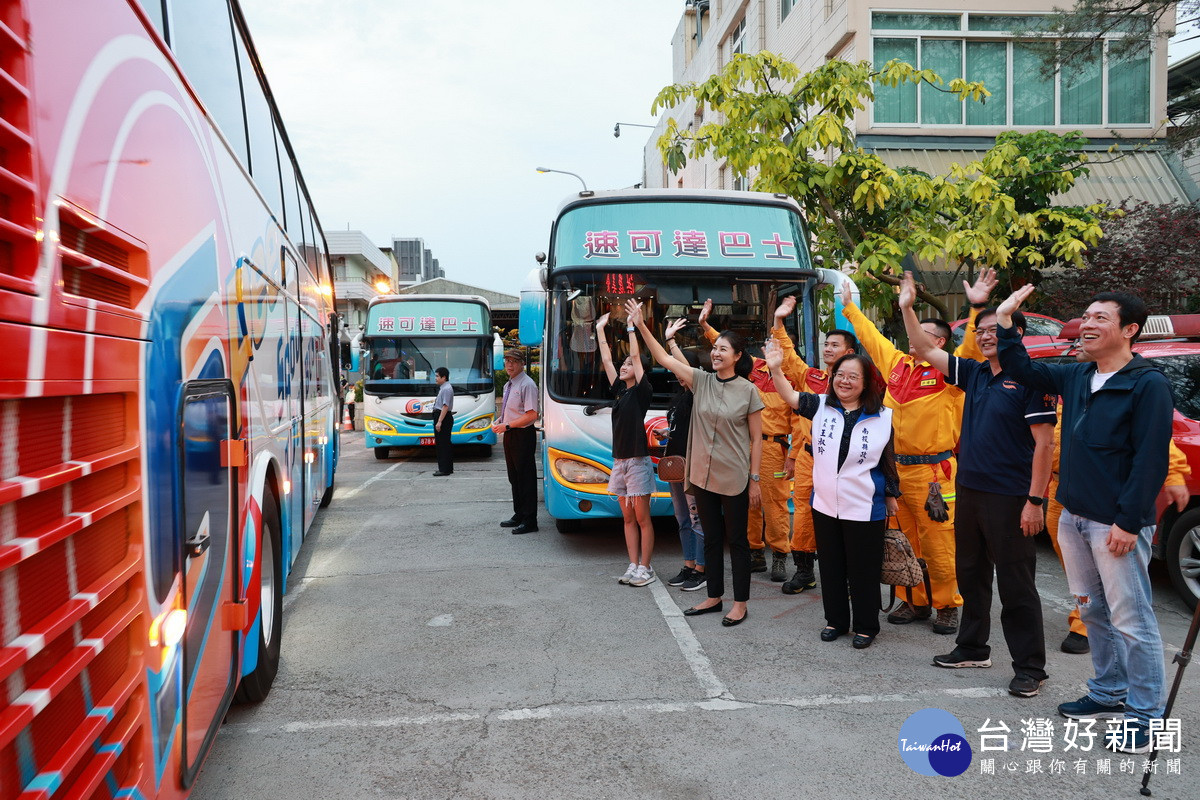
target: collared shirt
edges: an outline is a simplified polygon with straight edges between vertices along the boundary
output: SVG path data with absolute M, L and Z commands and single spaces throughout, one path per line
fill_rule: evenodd
M 1036 424 L 1055 424 L 1056 397 L 1024 386 L 1002 371 L 994 376 L 989 363 L 950 356 L 946 381 L 961 388 L 966 396 L 964 408 L 958 465 L 957 483 L 974 490 L 1010 496 L 1029 495 L 1035 442 L 1029 426 Z
M 748 380 L 756 386 L 763 405 L 761 418 L 762 434 L 769 436 L 786 436 L 791 433 L 794 422 L 794 415 L 791 408 L 778 392 L 765 361 L 760 358 L 753 358 L 753 366 Z M 703 332 L 710 344 L 714 344 L 719 335 L 717 331 L 710 328 Z
M 440 386 L 433 404 L 433 412 L 439 412 L 444 407 L 448 408 L 448 413 L 453 413 L 454 393 L 451 383 L 448 380 Z
M 538 411 L 538 386 L 526 372 L 522 371 L 515 377 L 510 379 L 505 385 L 503 390 L 500 420 L 504 424 L 509 425 L 529 410 Z
M 687 479 L 685 490 L 694 485 L 717 494 L 729 496 L 738 495 L 747 488 L 750 465 L 751 445 L 748 416 L 764 407 L 755 385 L 738 376 L 723 382 L 716 374 L 693 368 L 693 406 L 687 456 Z

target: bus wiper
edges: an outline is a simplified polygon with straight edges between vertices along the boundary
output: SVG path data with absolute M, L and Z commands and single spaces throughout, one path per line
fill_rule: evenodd
M 597 404 L 583 406 L 583 413 L 587 416 L 595 415 L 600 409 L 611 408 L 614 406 L 614 402 L 606 402 Z

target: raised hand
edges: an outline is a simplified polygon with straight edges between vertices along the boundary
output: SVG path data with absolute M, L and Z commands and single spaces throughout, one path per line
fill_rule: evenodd
M 1032 284 L 1026 284 L 1015 291 L 998 306 L 996 313 L 998 323 L 1004 327 L 1011 327 L 1012 321 L 1012 313 L 1018 310 L 1023 302 L 1035 291 L 1036 287 Z
M 840 292 L 841 302 L 843 307 L 851 305 L 853 302 L 853 297 L 850 281 L 842 281 Z
M 796 297 L 789 295 L 782 300 L 779 305 L 774 314 L 776 326 L 780 326 L 785 319 L 793 314 L 796 306 Z
M 912 308 L 915 302 L 917 294 L 915 282 L 911 271 L 905 270 L 900 283 L 899 304 L 902 309 Z
M 664 333 L 665 338 L 669 339 L 675 336 L 675 334 L 685 327 L 687 321 L 685 317 L 680 317 L 670 322 L 667 326 Z
M 779 344 L 773 339 L 768 339 L 763 347 L 764 359 L 770 369 L 775 370 L 781 368 L 783 361 L 783 351 Z
M 625 306 L 628 319 L 628 324 L 636 327 L 643 324 L 643 320 L 641 303 L 632 298 L 626 301 Z
M 713 309 L 713 301 L 709 297 L 704 303 L 698 318 L 698 321 L 701 326 L 704 326 Z
M 991 293 L 998 283 L 997 272 L 991 267 L 981 270 L 974 284 L 969 284 L 964 279 L 963 284 L 966 297 L 971 304 L 978 305 L 987 303 Z
M 595 325 L 597 332 L 602 333 L 608 325 L 611 314 L 606 312 L 597 319 Z

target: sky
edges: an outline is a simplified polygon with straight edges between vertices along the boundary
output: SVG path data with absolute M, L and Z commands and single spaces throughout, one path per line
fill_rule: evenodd
M 422 237 L 449 279 L 515 295 L 535 264 L 534 253 L 547 250 L 550 225 L 558 205 L 582 186 L 570 175 L 535 172 L 539 166 L 579 173 L 590 189 L 624 188 L 641 181 L 643 148 L 652 130 L 623 126 L 620 138 L 612 136 L 615 122 L 653 124 L 650 108 L 657 91 L 671 82 L 671 39 L 683 12 L 684 0 L 508 0 L 501 2 L 478 0 L 241 0 L 241 5 L 324 230 L 361 230 L 378 246 L 390 246 L 393 237 Z

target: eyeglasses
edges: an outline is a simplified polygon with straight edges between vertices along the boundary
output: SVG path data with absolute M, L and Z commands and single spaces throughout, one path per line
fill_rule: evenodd
M 987 334 L 985 335 L 996 336 L 998 329 L 996 325 L 985 327 L 980 327 L 976 328 L 976 335 Z

